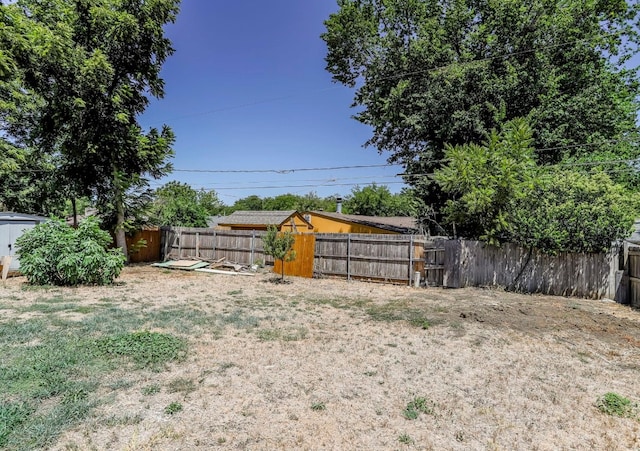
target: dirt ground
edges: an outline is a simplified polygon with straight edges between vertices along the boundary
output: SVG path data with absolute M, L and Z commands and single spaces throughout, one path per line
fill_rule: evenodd
M 61 437 L 55 449 L 180 450 L 207 449 L 284 449 L 585 450 L 640 450 L 640 420 L 607 416 L 595 407 L 598 398 L 608 392 L 618 393 L 636 402 L 640 399 L 640 312 L 613 302 L 508 293 L 495 289 L 428 289 L 328 279 L 289 278 L 291 284 L 273 284 L 273 274 L 263 273 L 248 277 L 193 273 L 138 266 L 125 269 L 117 286 L 53 289 L 58 294 L 81 300 L 83 305 L 114 303 L 126 309 L 194 311 L 209 319 L 173 332 L 189 338 L 188 360 L 172 364 L 163 372 L 140 371 L 118 376 L 128 382 L 110 393 L 107 388 L 94 416 Z M 23 304 L 36 303 L 42 292 L 22 289 L 25 279 L 13 277 L 0 292 Z M 411 420 L 403 414 L 409 402 L 423 397 L 430 410 Z M 179 402 L 184 409 L 171 416 L 163 411 L 170 402 Z M 144 395 L 144 387 L 159 386 L 159 393 Z

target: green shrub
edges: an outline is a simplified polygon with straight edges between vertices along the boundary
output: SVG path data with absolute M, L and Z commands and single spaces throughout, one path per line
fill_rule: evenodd
M 20 262 L 20 269 L 32 285 L 56 285 L 73 286 L 83 284 L 95 284 L 99 285 L 110 284 L 120 273 L 126 260 L 119 249 L 106 250 L 112 240 L 111 235 L 100 229 L 96 218 L 87 218 L 75 229 L 58 219 L 53 219 L 38 225 L 25 233 L 16 241 Z

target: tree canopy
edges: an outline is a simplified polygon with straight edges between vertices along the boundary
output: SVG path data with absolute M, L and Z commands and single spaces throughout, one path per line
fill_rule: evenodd
M 396 194 L 391 193 L 387 186 L 374 184 L 362 187 L 358 186 L 354 187 L 349 195 L 344 198 L 343 213 L 370 216 L 414 216 L 415 210 L 412 200 L 412 196 L 407 193 L 403 192 Z
M 0 93 L 4 101 L 11 107 L 3 119 L 4 144 L 48 154 L 54 158 L 56 179 L 67 188 L 70 196 L 91 195 L 99 204 L 114 203 L 117 209 L 117 242 L 127 254 L 123 228 L 125 194 L 128 189 L 145 183 L 145 177 L 159 178 L 170 170 L 167 160 L 172 155 L 173 133 L 168 126 L 143 131 L 136 119 L 149 104 L 149 96 L 160 98 L 164 93 L 164 84 L 159 74 L 163 63 L 173 52 L 170 41 L 164 36 L 163 25 L 175 21 L 180 0 L 127 1 L 119 0 L 86 0 L 71 2 L 60 0 L 19 0 L 14 4 L 0 5 L 0 43 L 2 50 L 0 66 L 7 75 Z M 35 100 L 11 103 L 8 93 L 20 93 Z
M 221 213 L 223 207 L 215 192 L 202 190 L 197 191 L 187 184 L 179 182 L 170 182 L 156 190 L 149 217 L 148 222 L 158 225 L 193 227 L 207 227 L 207 217 Z
M 532 145 L 536 161 L 542 165 L 566 161 L 634 159 L 639 157 L 637 115 L 638 107 L 637 68 L 627 68 L 629 58 L 638 52 L 639 4 L 621 0 L 595 1 L 519 0 L 499 1 L 477 0 L 338 0 L 339 10 L 328 18 L 323 38 L 328 46 L 327 69 L 337 82 L 356 88 L 353 105 L 359 109 L 354 118 L 374 129 L 366 144 L 388 153 L 390 161 L 402 163 L 406 170 L 406 180 L 426 203 L 440 212 L 447 197 L 427 176 L 442 164 L 446 144 L 455 145 L 479 143 L 506 122 L 519 117 L 526 118 L 534 130 Z M 638 183 L 637 171 L 630 177 L 628 171 L 614 176 L 631 186 Z
M 537 165 L 535 161 L 531 128 L 524 119 L 506 122 L 501 132 L 493 131 L 483 143 L 452 146 L 448 145 L 445 150 L 446 165 L 435 172 L 434 178 L 444 192 L 450 196 L 444 208 L 445 220 L 462 236 L 486 241 L 493 244 L 512 242 L 528 247 L 536 247 L 544 252 L 555 253 L 562 251 L 583 252 L 607 252 L 613 241 L 623 239 L 630 233 L 640 201 L 638 193 L 631 193 L 621 185 L 614 183 L 608 175 L 596 169 L 590 172 L 577 172 L 570 167 Z

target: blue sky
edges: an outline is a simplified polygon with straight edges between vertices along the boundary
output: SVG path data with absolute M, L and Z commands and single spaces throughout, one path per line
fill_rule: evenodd
M 385 165 L 387 156 L 378 154 L 377 149 L 361 147 L 371 134 L 370 129 L 351 118 L 356 111 L 350 107 L 354 93 L 352 89 L 333 83 L 325 68 L 326 46 L 319 36 L 324 30 L 323 21 L 338 8 L 335 0 L 272 0 L 268 2 L 243 0 L 225 2 L 206 0 L 184 0 L 176 23 L 168 26 L 165 31 L 177 51 L 163 66 L 162 75 L 166 84 L 166 97 L 153 103 L 139 120 L 143 127 L 170 125 L 176 134 L 174 168 L 182 170 L 207 170 L 218 171 L 311 168 L 364 165 Z M 254 194 L 264 197 L 287 193 L 304 194 L 314 190 L 318 195 L 348 194 L 354 185 L 385 184 L 394 192 L 401 190 L 400 166 L 387 167 L 280 173 L 204 173 L 176 171 L 166 178 L 152 183 L 154 187 L 172 179 L 185 182 L 196 188 L 214 189 L 228 206 L 239 198 Z

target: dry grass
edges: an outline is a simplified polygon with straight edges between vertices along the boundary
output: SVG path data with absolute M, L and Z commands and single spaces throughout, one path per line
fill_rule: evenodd
M 132 327 L 176 334 L 189 340 L 188 356 L 184 362 L 170 364 L 166 371 L 128 370 L 113 375 L 111 383 L 100 386 L 100 403 L 87 420 L 60 436 L 54 449 L 182 450 L 201 449 L 527 449 L 640 449 L 640 420 L 604 415 L 595 404 L 605 393 L 616 392 L 637 403 L 640 371 L 640 312 L 609 302 L 541 296 L 526 296 L 484 289 L 440 290 L 329 280 L 290 279 L 294 282 L 286 285 L 269 284 L 270 273 L 251 278 L 176 272 L 140 266 L 125 269 L 119 285 L 113 287 L 64 289 L 24 289 L 24 279 L 11 279 L 0 291 L 0 321 L 23 320 L 46 314 L 77 322 L 115 307 L 140 317 Z M 170 405 L 183 407 L 170 415 L 165 413 Z M 412 406 L 418 414 L 409 419 L 405 412 Z

